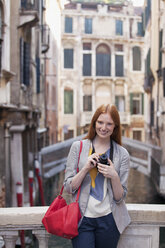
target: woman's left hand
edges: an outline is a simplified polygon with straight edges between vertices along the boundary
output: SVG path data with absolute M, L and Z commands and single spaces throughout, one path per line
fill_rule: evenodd
M 99 163 L 97 165 L 98 171 L 103 174 L 104 177 L 113 179 L 114 178 L 117 176 L 118 176 L 118 175 L 115 169 L 114 165 L 110 159 L 108 159 L 109 165 L 107 165 Z

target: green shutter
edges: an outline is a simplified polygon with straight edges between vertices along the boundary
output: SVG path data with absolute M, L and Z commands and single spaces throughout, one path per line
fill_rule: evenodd
M 133 93 L 130 93 L 130 113 L 133 114 Z
M 73 91 L 71 90 L 65 90 L 64 93 L 64 113 L 67 114 L 72 114 L 73 112 Z
M 142 107 L 141 112 L 144 116 L 144 93 L 142 93 L 141 96 L 141 109 Z
M 162 29 L 159 33 L 159 69 L 163 68 L 162 67 L 162 50 L 161 52 L 162 46 L 162 39 L 163 35 L 163 31 Z

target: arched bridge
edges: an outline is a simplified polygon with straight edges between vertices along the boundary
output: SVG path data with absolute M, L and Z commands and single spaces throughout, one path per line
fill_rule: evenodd
M 146 175 L 150 177 L 154 183 L 158 193 L 165 197 L 165 166 L 161 162 L 161 154 L 162 152 L 160 147 L 152 145 L 124 137 L 122 139 L 123 145 L 128 151 L 130 155 L 131 167 Z M 43 175 L 44 180 L 48 180 L 65 169 L 66 162 L 68 153 L 71 145 L 74 141 L 82 139 L 84 135 L 74 138 L 46 147 L 42 148 L 39 154 L 39 158 Z

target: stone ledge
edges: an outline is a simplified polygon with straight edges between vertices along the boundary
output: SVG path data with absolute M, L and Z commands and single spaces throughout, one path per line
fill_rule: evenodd
M 48 206 L 46 207 L 31 207 L 9 208 L 0 208 L 0 228 L 4 227 L 5 226 L 10 229 L 11 228 L 15 226 L 20 227 L 33 226 L 38 226 L 42 227 L 42 219 L 45 213 L 48 208 Z M 127 207 L 132 220 L 131 225 L 136 224 L 150 224 L 154 225 L 165 226 L 165 205 L 142 204 L 127 204 Z

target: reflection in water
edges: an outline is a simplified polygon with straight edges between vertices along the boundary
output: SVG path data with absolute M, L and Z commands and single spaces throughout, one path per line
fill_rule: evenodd
M 150 179 L 146 176 L 139 172 L 134 169 L 131 169 L 130 171 L 128 183 L 128 193 L 126 201 L 128 203 L 133 203 L 152 204 L 163 204 L 165 203 L 165 199 L 159 196 L 158 195 L 153 184 Z M 71 242 L 72 241 L 68 240 L 58 237 L 52 235 L 50 239 L 49 240 L 49 248 L 54 248 L 52 247 L 61 248 L 70 248 L 72 247 Z
M 131 169 L 130 171 L 128 183 L 128 192 L 126 202 L 128 203 L 132 203 L 151 204 L 163 204 L 165 203 L 165 199 L 161 197 L 157 194 L 156 190 L 153 184 L 149 178 L 143 174 L 134 169 Z

